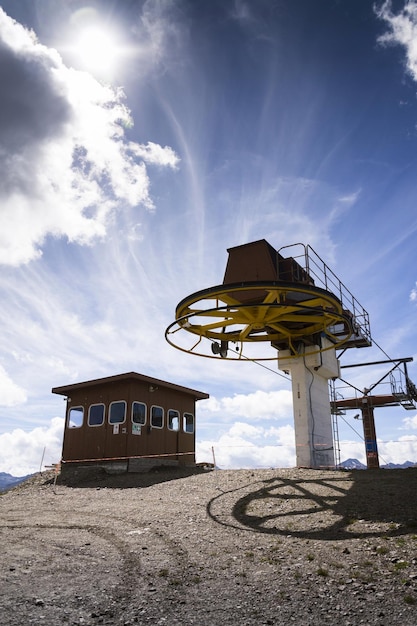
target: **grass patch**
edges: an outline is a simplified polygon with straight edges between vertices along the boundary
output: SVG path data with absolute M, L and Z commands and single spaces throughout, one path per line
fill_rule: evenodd
M 198 584 L 201 582 L 201 577 L 198 575 L 194 575 L 190 580 L 191 583 Z
M 319 567 L 317 571 L 318 576 L 327 577 L 329 573 L 327 569 L 323 567 Z

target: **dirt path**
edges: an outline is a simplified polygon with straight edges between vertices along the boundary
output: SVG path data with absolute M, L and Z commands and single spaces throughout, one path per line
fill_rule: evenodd
M 298 624 L 355 626 L 361 624 L 417 626 L 417 469 L 346 472 L 291 470 L 200 471 L 193 474 L 178 470 L 121 476 L 100 475 L 90 482 L 52 485 L 53 475 L 39 476 L 0 496 L 0 530 L 2 542 L 0 600 L 3 626 L 76 624 L 93 625 L 173 624 L 226 625 Z

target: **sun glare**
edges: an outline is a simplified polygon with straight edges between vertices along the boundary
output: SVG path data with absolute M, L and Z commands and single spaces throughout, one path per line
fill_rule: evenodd
M 102 27 L 95 27 L 91 26 L 81 31 L 75 43 L 75 50 L 78 60 L 84 69 L 102 74 L 111 74 L 115 69 L 122 53 L 121 47 L 114 33 Z
M 71 14 L 70 18 L 54 35 L 55 39 L 52 44 L 61 55 L 65 64 L 74 69 L 88 72 L 98 79 L 107 82 L 122 79 L 125 67 L 140 54 L 140 49 L 136 43 L 129 28 L 121 22 L 115 20 L 104 20 L 99 11 L 92 7 L 82 7 Z

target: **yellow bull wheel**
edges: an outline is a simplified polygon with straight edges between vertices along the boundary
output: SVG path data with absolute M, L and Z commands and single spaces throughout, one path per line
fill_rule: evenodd
M 228 359 L 249 358 L 243 354 L 243 345 L 268 342 L 278 349 L 288 349 L 295 357 L 299 342 L 317 346 L 317 336 L 323 334 L 331 340 L 331 348 L 343 345 L 352 335 L 351 319 L 343 312 L 342 306 L 338 298 L 328 291 L 309 285 L 278 282 L 247 282 L 237 284 L 221 285 L 197 292 L 183 299 L 176 307 L 176 320 L 166 329 L 165 336 L 170 344 L 183 351 L 215 359 L 216 354 Z M 250 360 L 276 360 L 276 352 L 272 357 L 258 356 L 249 357 Z M 191 342 L 180 338 L 179 331 L 192 337 Z M 229 342 L 235 343 L 235 351 L 229 349 Z M 209 350 L 203 341 L 203 337 L 209 340 Z

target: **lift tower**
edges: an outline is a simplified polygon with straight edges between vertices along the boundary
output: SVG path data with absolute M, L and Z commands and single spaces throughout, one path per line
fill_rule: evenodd
M 189 353 L 210 358 L 253 361 L 278 360 L 278 367 L 291 374 L 292 385 L 297 467 L 335 467 L 328 380 L 339 377 L 339 364 L 336 354 L 336 348 L 365 347 L 371 345 L 371 340 L 368 314 L 353 296 L 309 245 L 295 244 L 276 250 L 264 239 L 229 249 L 223 284 L 199 291 L 184 298 L 176 307 L 175 320 L 165 331 L 166 340 L 175 347 Z
M 391 368 L 376 381 L 362 390 L 345 380 L 341 379 L 345 386 L 337 388 L 333 380 L 332 385 L 332 393 L 331 410 L 334 415 L 339 415 L 348 410 L 360 411 L 363 427 L 363 433 L 367 465 L 367 469 L 379 469 L 379 458 L 374 415 L 374 408 L 401 406 L 405 409 L 414 411 L 416 409 L 417 389 L 409 377 L 406 363 L 413 362 L 412 356 L 407 358 L 391 359 L 381 361 L 353 364 L 342 366 L 342 368 L 354 368 L 385 365 L 389 364 Z M 389 394 L 385 391 L 388 384 Z M 349 396 L 344 397 L 347 389 Z M 359 412 L 356 417 L 359 418 Z

